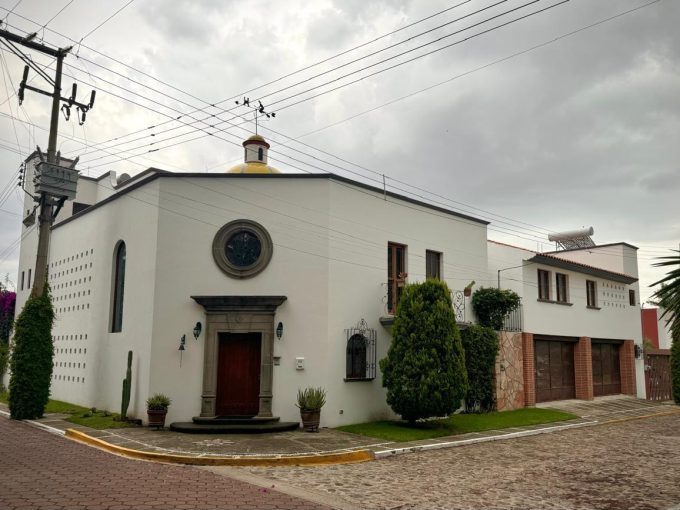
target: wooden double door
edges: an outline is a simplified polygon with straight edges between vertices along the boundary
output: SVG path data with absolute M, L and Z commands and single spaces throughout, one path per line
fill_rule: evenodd
M 261 333 L 218 333 L 218 360 L 216 402 L 215 412 L 217 416 L 254 416 L 258 414 L 259 408 L 262 344 Z
M 535 339 L 535 368 L 536 402 L 575 398 L 574 342 L 542 339 Z
M 619 356 L 620 343 L 602 342 L 592 341 L 591 345 L 592 357 L 593 391 L 594 396 L 599 396 L 617 394 L 621 393 L 620 359 Z

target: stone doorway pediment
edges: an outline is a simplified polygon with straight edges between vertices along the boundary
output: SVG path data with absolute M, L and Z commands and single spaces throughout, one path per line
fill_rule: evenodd
M 272 417 L 273 356 L 274 328 L 274 317 L 276 310 L 287 298 L 286 296 L 226 296 L 190 296 L 193 300 L 205 308 L 206 316 L 206 330 L 204 356 L 203 385 L 201 400 L 201 417 L 216 417 L 216 399 L 218 390 L 219 338 L 220 333 L 235 333 L 239 334 L 258 333 L 261 339 L 259 409 L 257 417 L 262 418 Z

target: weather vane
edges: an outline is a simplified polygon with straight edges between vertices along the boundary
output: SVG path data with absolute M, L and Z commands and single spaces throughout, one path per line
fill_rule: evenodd
M 255 133 L 258 134 L 258 120 L 260 116 L 264 116 L 268 119 L 276 117 L 276 112 L 266 111 L 264 106 L 261 101 L 257 101 L 258 105 L 256 107 L 255 105 L 251 106 L 250 99 L 244 96 L 241 101 L 237 100 L 235 102 L 237 105 L 246 107 L 252 109 L 254 114 L 255 124 Z

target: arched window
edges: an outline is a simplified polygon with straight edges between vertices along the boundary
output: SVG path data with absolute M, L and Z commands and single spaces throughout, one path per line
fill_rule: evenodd
M 114 253 L 113 296 L 112 321 L 111 332 L 118 332 L 122 331 L 123 310 L 124 288 L 125 273 L 126 253 L 126 247 L 124 242 L 120 241 L 117 246 Z
M 346 361 L 346 379 L 363 379 L 367 378 L 367 340 L 362 334 L 355 334 L 347 340 Z
M 263 155 L 264 153 L 263 148 L 260 147 L 258 150 L 258 159 L 259 161 L 263 161 Z

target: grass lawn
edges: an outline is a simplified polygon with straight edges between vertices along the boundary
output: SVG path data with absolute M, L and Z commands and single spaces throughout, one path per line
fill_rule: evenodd
M 96 410 L 57 400 L 49 400 L 45 409 L 45 413 L 54 413 L 71 415 L 64 420 L 66 421 L 96 429 L 122 428 L 136 426 L 132 423 L 116 421 L 115 419 L 118 415 L 110 413 L 106 411 Z M 0 393 L 0 402 L 7 404 L 9 395 L 6 391 Z
M 398 442 L 426 439 L 445 436 L 522 426 L 558 422 L 577 418 L 576 415 L 550 409 L 526 408 L 511 411 L 482 414 L 459 414 L 453 415 L 446 419 L 418 422 L 411 426 L 406 422 L 400 421 L 381 421 L 350 425 L 338 427 L 341 431 Z

